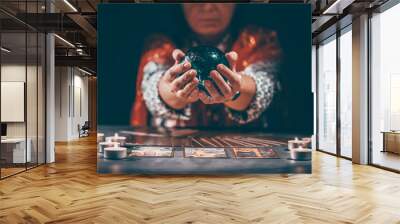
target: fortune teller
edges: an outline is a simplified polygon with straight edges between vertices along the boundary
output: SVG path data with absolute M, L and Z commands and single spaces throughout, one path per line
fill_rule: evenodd
M 248 125 L 252 127 L 267 127 L 266 119 L 260 119 L 271 103 L 277 91 L 276 68 L 279 61 L 280 50 L 278 44 L 276 32 L 253 26 L 243 27 L 234 27 L 231 22 L 235 12 L 235 4 L 217 3 L 190 4 L 182 4 L 183 14 L 190 31 L 188 35 L 181 35 L 184 40 L 179 41 L 179 45 L 167 36 L 155 35 L 151 37 L 141 58 L 136 85 L 136 98 L 132 109 L 131 122 L 132 126 L 179 127 L 207 127 L 214 126 L 229 127 L 241 125 Z M 196 73 L 189 62 L 182 62 L 187 49 L 200 45 L 214 46 L 225 53 L 230 66 L 218 65 L 216 69 L 210 72 L 210 76 L 213 81 L 205 80 L 205 86 L 207 92 L 199 90 L 198 85 L 199 81 L 196 77 Z

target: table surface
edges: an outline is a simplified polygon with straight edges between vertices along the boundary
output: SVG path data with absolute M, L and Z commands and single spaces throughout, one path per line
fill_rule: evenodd
M 174 152 L 172 157 L 130 157 L 120 160 L 113 160 L 105 159 L 102 153 L 98 153 L 98 163 L 97 168 L 99 173 L 117 173 L 140 174 L 227 174 L 250 173 L 311 173 L 311 161 L 299 161 L 291 160 L 289 152 L 287 149 L 287 141 L 296 137 L 304 137 L 306 136 L 277 134 L 254 132 L 243 132 L 235 130 L 211 131 L 188 129 L 169 130 L 141 129 L 134 129 L 127 127 L 104 127 L 99 127 L 99 132 L 104 133 L 105 137 L 112 136 L 116 133 L 126 137 L 129 150 L 133 149 L 139 145 L 148 146 L 160 146 L 173 147 Z M 208 147 L 217 148 L 225 148 L 229 152 L 232 148 L 247 147 L 252 147 L 273 149 L 278 154 L 278 158 L 237 158 L 230 156 L 231 153 L 227 153 L 228 158 L 188 158 L 184 156 L 184 151 L 186 147 L 195 147 L 204 148 Z

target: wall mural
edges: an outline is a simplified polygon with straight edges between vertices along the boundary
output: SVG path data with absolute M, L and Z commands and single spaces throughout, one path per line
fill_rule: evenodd
M 208 3 L 186 3 L 182 4 L 100 4 L 98 14 L 98 173 L 181 174 L 289 173 L 311 173 L 311 135 L 313 131 L 313 97 L 311 87 L 311 11 L 310 5 Z

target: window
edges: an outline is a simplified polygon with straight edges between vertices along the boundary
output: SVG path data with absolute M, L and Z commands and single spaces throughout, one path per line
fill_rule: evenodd
M 340 39 L 340 154 L 345 157 L 352 158 L 352 35 L 351 26 L 349 26 L 343 30 Z
M 1 49 L 0 56 L 0 87 L 1 93 L 0 102 L 2 137 L 0 147 L 0 178 L 4 178 L 37 166 L 45 162 L 45 62 L 46 55 L 45 48 L 45 34 L 33 28 L 30 28 L 22 23 L 16 23 L 12 26 L 6 26 L 2 27 L 3 24 L 11 23 L 15 18 L 0 11 L 0 45 Z M 24 2 L 18 2 L 21 15 L 24 13 L 37 13 L 42 12 L 41 6 L 45 3 L 44 1 Z M 13 2 L 6 2 L 0 1 L 0 6 L 6 6 Z
M 332 153 L 336 153 L 336 125 L 336 81 L 337 74 L 336 67 L 336 36 L 334 35 L 323 43 L 319 45 L 318 52 L 318 122 L 318 149 Z
M 376 165 L 387 167 L 393 169 L 400 170 L 400 65 L 399 61 L 400 43 L 400 31 L 397 24 L 400 20 L 400 3 L 391 8 L 381 13 L 374 15 L 371 20 L 371 87 L 370 109 L 371 131 L 370 129 L 372 144 L 371 155 L 371 162 Z

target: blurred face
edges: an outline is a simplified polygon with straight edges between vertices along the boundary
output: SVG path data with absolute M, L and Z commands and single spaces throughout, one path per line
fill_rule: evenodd
M 234 11 L 235 5 L 232 3 L 187 3 L 183 4 L 183 8 L 185 17 L 192 30 L 196 33 L 202 36 L 209 37 L 216 36 L 222 33 L 228 26 L 231 20 Z

